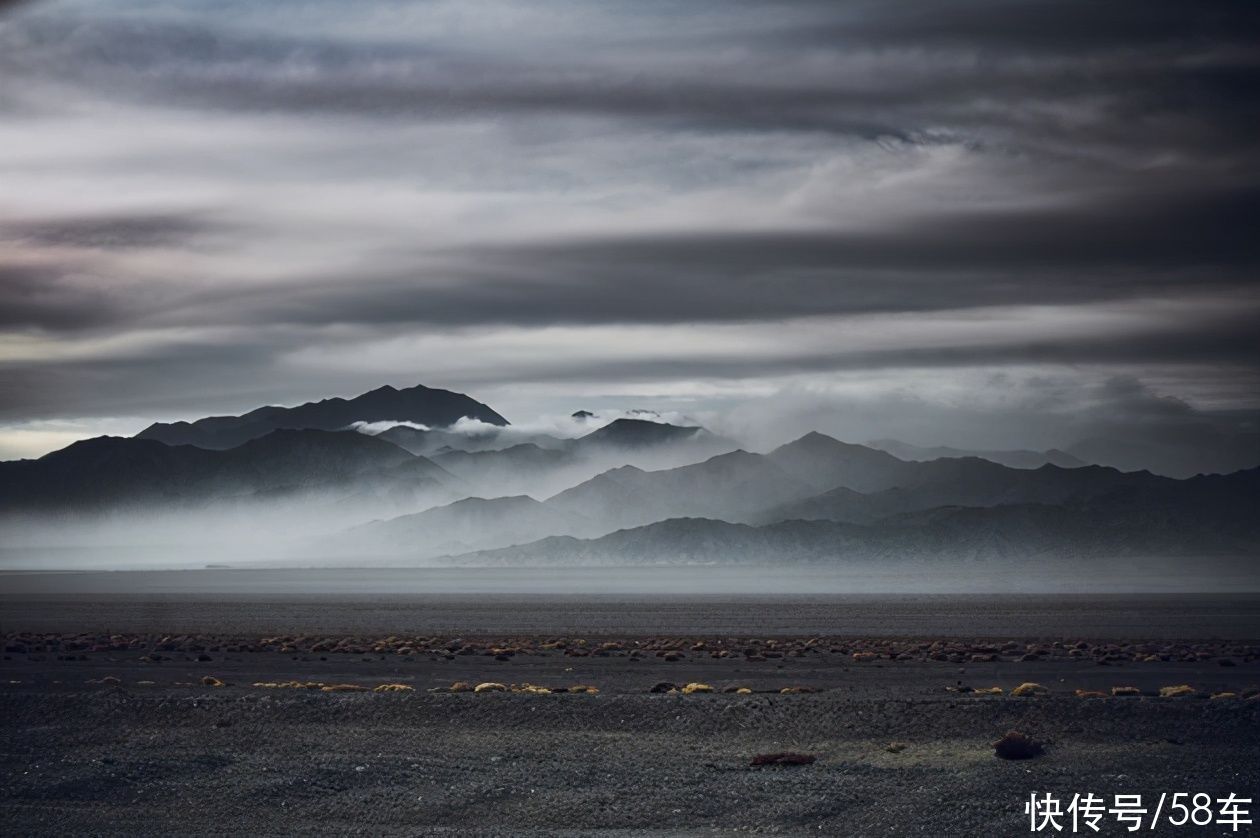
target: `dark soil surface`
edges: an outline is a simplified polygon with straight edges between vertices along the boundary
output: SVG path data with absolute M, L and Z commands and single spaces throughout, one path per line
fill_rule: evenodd
M 1256 648 L 1233 641 L 968 640 L 819 638 L 577 637 L 401 637 L 10 634 L 0 669 L 0 831 L 7 835 L 436 834 L 551 835 L 582 834 L 1029 835 L 1024 803 L 1031 792 L 1145 795 L 1185 792 L 1260 798 L 1260 701 L 1249 697 L 1260 679 Z M 597 687 L 598 693 L 429 692 L 458 682 Z M 992 743 L 1014 729 L 1047 743 L 1044 755 L 1019 762 L 997 759 Z M 335 692 L 254 686 L 290 680 L 371 687 L 389 682 L 414 688 L 398 692 Z M 810 764 L 752 767 L 754 756 L 785 753 L 815 756 Z M 1109 693 L 1112 686 L 1133 686 L 1146 695 L 1128 698 L 1078 698 L 1076 689 Z M 714 693 L 650 693 L 659 682 L 708 684 Z M 1220 826 L 1173 829 L 1162 825 L 1146 834 L 1232 835 Z M 1018 699 L 1008 693 L 1026 680 L 1043 684 L 1048 694 Z M 1160 686 L 1194 686 L 1195 698 L 1159 698 Z M 1005 693 L 981 696 L 969 690 L 995 686 Z M 1127 834 L 1113 820 L 1102 834 Z M 785 695 L 784 686 L 820 690 Z

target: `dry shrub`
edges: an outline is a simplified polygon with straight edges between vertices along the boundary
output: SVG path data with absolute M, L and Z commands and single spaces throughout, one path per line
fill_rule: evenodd
M 473 691 L 476 693 L 495 692 L 503 692 L 507 691 L 506 685 L 495 682 L 485 682 L 477 684 Z
M 1134 697 L 1142 695 L 1141 689 L 1131 686 L 1116 686 L 1111 689 L 1111 695 L 1114 697 Z
M 1159 691 L 1160 697 L 1168 698 L 1185 697 L 1191 697 L 1197 695 L 1197 691 L 1192 687 L 1187 684 L 1161 687 Z
M 709 693 L 713 692 L 713 688 L 709 685 L 698 682 L 692 682 L 685 685 L 681 690 L 683 694 L 704 693 Z
M 1012 760 L 1030 759 L 1041 755 L 1044 751 L 1043 745 L 1034 739 L 1018 731 L 1009 731 L 1006 735 L 993 744 L 996 756 L 1003 759 Z
M 224 681 L 214 676 L 206 675 L 201 678 L 200 682 L 203 686 L 216 687 L 222 687 L 226 685 Z
M 1000 695 L 1004 694 L 1004 690 L 1000 687 L 994 685 L 993 687 L 983 688 L 976 688 L 972 690 L 972 693 L 978 695 Z
M 1238 699 L 1238 694 L 1230 691 L 1214 692 L 1210 697 L 1211 700 L 1234 699 Z
M 320 687 L 321 691 L 326 692 L 366 692 L 370 691 L 368 687 L 356 684 L 331 684 Z
M 1103 698 L 1108 697 L 1106 693 L 1100 691 L 1096 691 L 1080 689 L 1076 689 L 1074 694 L 1080 698 Z
M 410 685 L 394 683 L 381 684 L 374 688 L 374 692 L 382 693 L 387 692 L 403 692 L 414 691 L 414 688 Z
M 1011 695 L 1017 697 L 1025 697 L 1041 695 L 1045 695 L 1049 693 L 1048 689 L 1042 685 L 1032 682 L 1024 682 L 1011 691 Z

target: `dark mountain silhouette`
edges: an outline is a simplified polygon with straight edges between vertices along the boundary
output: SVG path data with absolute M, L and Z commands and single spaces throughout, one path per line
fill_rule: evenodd
M 376 521 L 355 528 L 345 533 L 344 546 L 357 552 L 372 555 L 389 555 L 412 560 L 471 550 L 485 549 L 527 542 L 558 534 L 593 534 L 594 530 L 589 521 L 561 511 L 526 496 L 513 496 L 487 499 L 478 497 L 466 498 L 447 505 L 383 521 Z
M 155 423 L 138 434 L 136 438 L 156 440 L 171 445 L 193 445 L 204 448 L 219 449 L 231 448 L 279 429 L 341 430 L 357 422 L 411 422 L 432 427 L 447 427 L 466 417 L 501 426 L 508 424 L 507 420 L 487 406 L 463 394 L 419 386 L 401 390 L 385 386 L 351 399 L 333 398 L 289 408 L 272 406 L 259 408 L 243 415 L 210 417 L 191 422 Z
M 891 439 L 883 439 L 865 443 L 867 447 L 884 451 L 904 461 L 926 461 L 950 458 L 976 457 L 1013 468 L 1034 469 L 1048 464 L 1066 468 L 1083 467 L 1087 462 L 1059 449 L 1050 449 L 1046 451 L 1020 450 L 966 450 L 943 446 L 921 447 Z
M 172 446 L 152 439 L 101 437 L 82 441 L 38 459 L 0 463 L 0 509 L 90 509 L 139 503 L 164 504 L 192 504 L 224 499 L 318 489 L 346 488 L 356 483 L 427 485 L 437 486 L 457 481 L 453 476 L 429 460 L 415 456 L 387 442 L 357 433 L 310 430 L 279 430 L 229 450 L 212 450 L 189 445 Z

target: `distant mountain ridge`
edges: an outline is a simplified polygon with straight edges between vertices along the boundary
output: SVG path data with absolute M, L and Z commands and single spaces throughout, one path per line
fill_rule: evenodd
M 703 518 L 672 518 L 590 539 L 556 536 L 533 543 L 450 557 L 448 563 L 467 565 L 554 565 L 826 563 L 835 566 L 866 564 L 870 569 L 944 560 L 1018 564 L 1022 562 L 1087 562 L 1101 558 L 1231 557 L 1232 565 L 1255 573 L 1254 547 L 1260 537 L 1260 517 L 1256 498 L 1260 488 L 1260 468 L 1223 476 L 1206 476 L 1144 492 L 1121 489 L 1089 500 L 1062 504 L 1019 503 L 984 507 L 943 507 L 867 524 L 818 520 L 784 520 L 757 526 Z
M 1013 468 L 1034 469 L 1049 464 L 1064 468 L 1077 468 L 1090 463 L 1059 449 L 1040 451 L 1019 449 L 1010 450 L 959 449 L 946 446 L 922 447 L 891 439 L 881 439 L 864 443 L 869 447 L 884 451 L 906 461 L 927 461 L 939 459 L 974 457 L 983 459 Z
M 384 386 L 350 399 L 331 398 L 290 408 L 273 406 L 261 407 L 240 416 L 222 416 L 208 417 L 191 422 L 155 423 L 137 434 L 137 438 L 156 440 L 171 445 L 190 445 L 212 449 L 228 449 L 276 430 L 289 429 L 341 430 L 356 422 L 410 422 L 431 427 L 449 427 L 463 418 L 471 418 L 491 425 L 506 426 L 508 421 L 488 406 L 464 394 L 418 385 L 404 390 Z

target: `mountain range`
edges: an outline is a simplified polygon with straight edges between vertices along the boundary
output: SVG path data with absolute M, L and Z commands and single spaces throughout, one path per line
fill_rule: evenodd
M 39 529 L 42 541 L 54 544 L 65 523 L 136 513 L 136 532 L 154 517 L 173 511 L 186 518 L 222 508 L 264 520 L 263 511 L 283 507 L 286 516 L 267 517 L 274 541 L 291 546 L 284 558 L 353 565 L 381 562 L 391 564 L 846 563 L 1086 561 L 1092 557 L 1253 557 L 1260 542 L 1259 469 L 1181 479 L 1090 464 L 1061 451 L 974 451 L 919 448 L 892 440 L 858 446 L 815 432 L 760 454 L 696 425 L 671 425 L 648 413 L 607 422 L 584 410 L 574 422 L 581 435 L 571 438 L 513 428 L 498 412 L 463 394 L 420 387 L 398 390 L 386 387 L 359 396 L 150 427 L 133 438 L 107 437 L 84 440 L 35 460 L 0 463 L 0 534 Z

